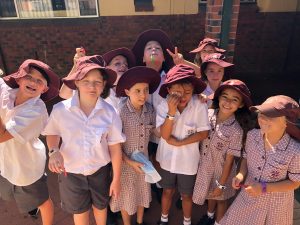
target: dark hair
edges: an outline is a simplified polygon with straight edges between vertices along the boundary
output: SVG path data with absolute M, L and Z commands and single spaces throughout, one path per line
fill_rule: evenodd
M 42 68 L 32 65 L 28 68 L 30 69 L 34 69 L 41 73 L 44 78 L 45 78 L 47 82 L 47 86 L 49 86 L 50 82 L 49 76 L 48 75 Z
M 231 75 L 234 74 L 234 69 L 231 65 L 231 67 L 226 67 L 224 68 L 224 72 L 223 76 L 222 81 L 226 81 L 226 80 L 230 79 Z M 204 74 L 201 74 L 201 79 L 204 81 L 208 81 L 207 76 L 205 73 L 205 72 L 202 73 Z M 206 71 L 207 67 L 209 63 L 215 63 L 213 62 L 210 62 L 206 63 L 206 65 L 203 71 L 205 71 Z
M 177 84 L 182 85 L 187 84 L 191 84 L 193 87 L 194 89 L 194 86 L 190 79 L 189 78 L 186 78 L 173 82 L 169 84 L 167 84 L 167 88 L 171 88 L 172 86 Z
M 108 97 L 110 93 L 110 88 L 107 84 L 107 82 L 103 90 L 103 91 L 100 96 L 104 99 Z M 100 72 L 102 76 L 104 81 L 107 81 L 108 80 L 108 76 L 110 76 L 103 70 L 99 69 Z

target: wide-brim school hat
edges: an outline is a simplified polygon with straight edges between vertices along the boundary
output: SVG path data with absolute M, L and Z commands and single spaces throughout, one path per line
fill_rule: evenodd
M 171 41 L 168 35 L 163 31 L 159 29 L 150 29 L 141 33 L 138 37 L 132 49 L 132 51 L 134 54 L 136 58 L 136 65 L 139 66 L 143 66 L 145 65 L 143 61 L 144 51 L 145 45 L 150 41 L 157 41 L 161 45 L 165 59 L 164 64 L 164 66 L 167 71 L 174 66 L 173 58 L 172 58 L 166 50 L 167 49 L 173 51 L 175 47 L 174 46 Z
M 40 61 L 32 59 L 27 59 L 22 63 L 17 72 L 11 74 L 4 77 L 3 78 L 6 84 L 12 88 L 18 88 L 19 86 L 16 81 L 16 79 L 21 78 L 28 74 L 30 71 L 30 67 L 33 66 L 39 68 L 45 72 L 47 74 L 49 82 L 47 85 L 49 89 L 44 93 L 43 94 L 42 93 L 40 98 L 45 102 L 49 101 L 56 97 L 59 93 L 60 83 L 60 79 L 58 75 L 46 64 Z
M 226 56 L 220 53 L 214 53 L 207 55 L 204 60 L 202 64 L 201 65 L 201 74 L 205 74 L 205 70 L 206 70 L 208 64 L 211 63 L 215 63 L 220 66 L 224 68 L 230 67 L 234 65 L 234 64 L 229 63 L 225 61 L 224 61 Z
M 218 99 L 224 89 L 230 88 L 233 89 L 238 92 L 242 96 L 244 104 L 245 104 L 247 108 L 251 107 L 253 104 L 251 98 L 251 93 L 250 91 L 244 82 L 241 81 L 236 79 L 232 79 L 224 82 L 217 88 L 214 94 L 214 99 Z
M 106 63 L 106 65 L 110 65 L 109 64 L 113 58 L 119 55 L 120 55 L 124 56 L 127 60 L 128 66 L 128 68 L 134 67 L 136 65 L 136 61 L 135 56 L 131 50 L 125 47 L 121 47 L 110 51 L 102 55 L 102 56 Z
M 223 53 L 227 51 L 223 49 L 218 47 L 218 42 L 214 39 L 208 38 L 206 38 L 201 41 L 200 42 L 197 48 L 189 52 L 192 53 L 198 53 L 202 51 L 204 47 L 208 45 L 212 45 L 215 48 L 216 52 L 221 53 Z
M 161 79 L 160 74 L 155 70 L 154 69 L 143 66 L 139 66 L 128 69 L 120 78 L 116 87 L 116 96 L 119 97 L 126 97 L 125 89 L 129 90 L 129 89 L 137 83 L 148 83 L 149 85 L 149 94 L 150 94 L 154 93 L 157 89 L 160 83 Z
M 117 76 L 116 72 L 110 69 L 105 67 L 106 64 L 102 56 L 98 55 L 95 55 L 91 56 L 86 56 L 79 58 L 76 64 L 76 68 L 74 72 L 67 77 L 63 78 L 63 81 L 65 85 L 74 90 L 76 90 L 76 88 L 75 81 L 83 79 L 86 75 L 89 72 L 94 69 L 97 69 L 107 74 L 108 76 L 107 82 L 106 85 L 111 88 L 117 78 Z
M 257 111 L 271 118 L 285 116 L 287 120 L 287 133 L 288 133 L 292 136 L 300 140 L 300 128 L 296 126 L 297 121 L 300 117 L 300 111 L 299 104 L 293 99 L 287 96 L 283 95 L 277 95 L 268 98 L 260 105 L 258 105 L 250 107 L 251 112 L 252 111 Z
M 159 94 L 161 97 L 166 98 L 168 94 L 168 90 L 167 89 L 171 84 L 183 79 L 187 79 L 193 84 L 194 88 L 194 94 L 198 94 L 202 93 L 205 89 L 207 85 L 201 79 L 196 77 L 195 72 L 193 68 L 187 65 L 181 64 L 179 64 L 170 69 L 166 76 L 166 78 L 164 84 L 160 87 Z

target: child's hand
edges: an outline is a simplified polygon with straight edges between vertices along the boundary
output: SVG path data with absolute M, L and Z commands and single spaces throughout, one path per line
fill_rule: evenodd
M 239 189 L 241 186 L 241 184 L 240 184 L 243 180 L 243 176 L 242 178 L 241 174 L 236 175 L 234 178 L 233 176 L 232 183 L 232 187 L 235 189 Z
M 180 141 L 178 139 L 171 135 L 169 139 L 165 141 L 169 144 L 175 146 L 181 146 L 180 143 Z
M 221 194 L 222 196 L 223 190 L 219 188 L 215 188 L 213 192 L 209 193 L 208 198 L 215 198 L 220 196 Z
M 169 94 L 167 101 L 169 109 L 169 113 L 172 113 L 172 115 L 175 115 L 177 108 L 178 105 L 180 101 L 181 97 L 182 96 L 178 93 L 174 92 L 174 93 Z
M 175 49 L 174 53 L 172 52 L 168 49 L 166 49 L 169 54 L 173 59 L 174 64 L 178 65 L 179 64 L 183 63 L 184 61 L 183 55 L 179 53 L 178 54 L 178 49 L 176 46 Z
M 0 134 L 4 133 L 6 129 L 5 124 L 3 122 L 1 116 L 0 119 Z
M 48 167 L 50 171 L 56 173 L 60 173 L 64 172 L 65 174 L 64 161 L 63 157 L 59 151 L 58 151 L 54 153 L 50 156 L 49 160 Z
M 82 57 L 85 56 L 86 53 L 84 48 L 82 47 L 78 48 L 76 48 L 76 54 L 74 55 L 73 62 L 75 66 L 77 61 L 77 60 Z
M 145 173 L 144 172 L 142 169 L 143 164 L 139 162 L 132 160 L 130 160 L 129 164 L 137 173 L 141 174 Z
M 120 181 L 113 180 L 110 186 L 109 196 L 113 197 L 114 198 L 118 198 L 120 193 L 120 188 L 121 184 L 120 186 Z
M 250 196 L 255 197 L 260 196 L 262 193 L 262 187 L 260 183 L 255 183 L 251 185 L 249 185 L 249 186 L 245 188 L 245 190 Z

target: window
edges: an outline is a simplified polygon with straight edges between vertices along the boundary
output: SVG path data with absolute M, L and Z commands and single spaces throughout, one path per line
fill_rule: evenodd
M 135 10 L 136 12 L 149 11 L 153 11 L 154 9 L 152 0 L 134 0 Z
M 53 18 L 72 17 L 70 18 L 79 17 L 93 17 L 98 16 L 97 0 L 0 0 L 0 18 L 18 18 L 23 19 L 46 18 Z

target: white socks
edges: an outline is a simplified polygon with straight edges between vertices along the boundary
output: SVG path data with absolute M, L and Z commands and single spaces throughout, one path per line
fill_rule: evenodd
M 188 218 L 184 217 L 183 224 L 184 225 L 191 225 L 191 218 Z
M 168 214 L 166 215 L 162 214 L 161 217 L 161 221 L 164 222 L 168 222 Z
M 215 212 L 209 213 L 211 212 L 207 211 L 207 216 L 212 219 L 214 218 L 214 216 Z

